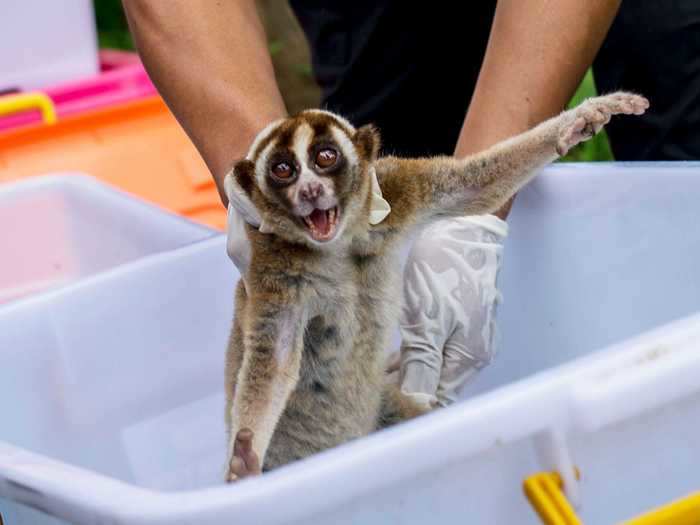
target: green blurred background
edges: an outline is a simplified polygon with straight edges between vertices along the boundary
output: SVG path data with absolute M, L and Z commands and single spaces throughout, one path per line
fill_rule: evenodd
M 309 54 L 304 36 L 286 2 L 275 0 L 258 0 L 259 11 L 269 39 L 269 47 L 278 82 L 288 108 L 292 112 L 318 105 L 319 93 L 311 74 Z M 129 33 L 120 0 L 94 0 L 99 42 L 100 47 L 124 49 L 134 49 L 133 41 Z M 562 161 L 601 161 L 614 160 L 604 131 L 591 140 L 576 147 Z M 582 100 L 596 94 L 593 76 L 589 70 L 569 105 L 576 105 Z

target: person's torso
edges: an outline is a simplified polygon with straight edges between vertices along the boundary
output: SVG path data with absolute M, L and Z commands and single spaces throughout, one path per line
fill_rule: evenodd
M 487 42 L 496 1 L 415 3 L 396 0 L 374 1 L 365 0 L 328 2 L 320 0 L 289 0 L 307 36 L 311 49 L 314 74 L 322 90 L 322 105 L 349 118 L 356 126 L 374 122 L 382 133 L 385 152 L 411 156 L 442 154 L 451 154 L 472 95 Z

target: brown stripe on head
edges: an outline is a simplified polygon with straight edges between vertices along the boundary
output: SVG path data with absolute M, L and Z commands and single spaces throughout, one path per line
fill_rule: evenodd
M 329 133 L 332 126 L 336 127 L 343 131 L 350 138 L 354 135 L 355 129 L 347 120 L 339 116 L 323 110 L 318 110 L 317 109 L 304 111 L 298 114 L 297 118 L 303 118 L 312 128 L 316 136 L 321 136 Z
M 248 159 L 256 162 L 261 153 L 274 141 L 285 141 L 290 144 L 297 124 L 290 118 L 275 121 L 270 124 L 260 132 L 251 146 L 247 156 Z
M 239 160 L 234 167 L 233 174 L 238 184 L 249 197 L 253 195 L 254 181 L 254 176 L 255 166 L 253 162 L 247 159 Z
M 296 131 L 300 124 L 300 122 L 295 119 L 288 119 L 279 127 L 276 133 L 276 148 L 283 148 L 288 149 L 292 148 Z

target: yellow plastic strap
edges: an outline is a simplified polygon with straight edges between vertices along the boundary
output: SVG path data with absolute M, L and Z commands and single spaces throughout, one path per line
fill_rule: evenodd
M 54 124 L 57 120 L 56 112 L 53 102 L 47 95 L 37 92 L 30 93 L 4 96 L 0 97 L 0 116 L 11 114 L 33 109 L 37 109 L 41 112 L 44 123 L 49 124 Z
M 651 512 L 625 522 L 621 525 L 700 525 L 700 491 L 687 497 L 659 508 Z
M 559 475 L 554 472 L 541 472 L 528 477 L 523 484 L 525 494 L 542 521 L 546 525 L 582 525 L 582 521 L 577 516 L 574 510 L 562 492 L 563 483 Z M 698 492 L 626 522 L 619 525 L 700 525 L 700 492 Z

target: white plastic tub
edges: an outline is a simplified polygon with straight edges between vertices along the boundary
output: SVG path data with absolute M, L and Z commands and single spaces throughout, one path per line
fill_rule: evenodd
M 498 359 L 469 389 L 470 400 L 251 480 L 228 486 L 220 483 L 225 452 L 223 417 L 223 357 L 232 312 L 231 297 L 236 276 L 221 237 L 152 256 L 59 290 L 0 308 L 0 499 L 0 510 L 8 525 L 51 522 L 40 510 L 75 523 L 257 523 L 408 523 L 539 524 L 521 492 L 523 478 L 541 470 L 557 469 L 569 479 L 574 465 L 581 469 L 582 483 L 568 483 L 571 498 L 581 503 L 580 513 L 587 525 L 614 523 L 700 489 L 700 315 L 641 336 L 640 332 L 700 310 L 699 229 L 700 164 L 555 166 L 521 193 L 513 213 L 502 282 L 505 299 L 500 315 L 502 346 Z M 597 350 L 635 336 L 633 340 Z
M 3 0 L 0 21 L 0 90 L 29 90 L 92 75 L 98 72 L 98 61 L 97 38 L 92 4 L 92 0 L 49 1 L 45 0 Z
M 212 231 L 125 195 L 121 192 L 83 175 L 64 173 L 48 176 L 34 177 L 22 182 L 0 185 L 0 303 L 61 285 L 156 252 L 172 249 L 211 236 Z

